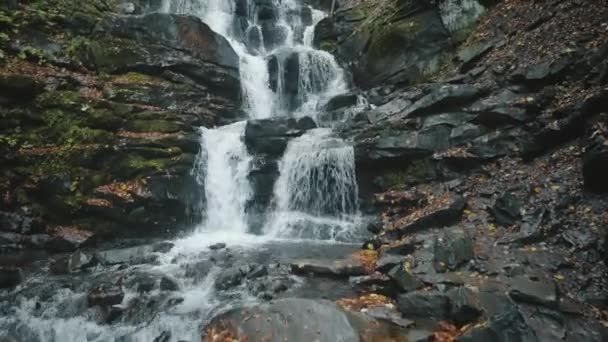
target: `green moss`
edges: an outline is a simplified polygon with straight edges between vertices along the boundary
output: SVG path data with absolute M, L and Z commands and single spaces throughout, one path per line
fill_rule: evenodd
M 374 31 L 369 49 L 369 57 L 372 59 L 379 59 L 385 56 L 391 56 L 394 52 L 402 50 L 404 47 L 409 45 L 414 38 L 416 33 L 420 30 L 420 25 L 414 21 L 402 21 L 404 22 L 395 23 L 384 28 Z
M 128 127 L 131 130 L 137 132 L 149 132 L 170 133 L 174 133 L 180 131 L 180 126 L 176 123 L 171 121 L 161 120 L 136 120 L 129 122 Z
M 37 98 L 36 103 L 38 107 L 43 108 L 52 108 L 56 107 L 70 109 L 79 109 L 87 102 L 81 98 L 78 92 L 68 91 L 52 91 L 50 92 L 46 92 L 42 94 Z
M 112 173 L 116 175 L 120 178 L 127 179 L 135 177 L 143 173 L 156 172 L 160 172 L 166 170 L 175 162 L 170 159 L 149 159 L 137 154 L 130 154 L 121 159 L 116 165 Z
M 152 84 L 157 83 L 162 81 L 161 79 L 148 75 L 135 72 L 129 72 L 129 73 L 122 75 L 118 78 L 119 81 L 124 83 L 141 85 L 142 84 Z
M 319 47 L 320 49 L 328 52 L 332 52 L 336 50 L 337 48 L 337 44 L 335 41 L 325 40 L 321 42 Z
M 135 41 L 120 39 L 110 39 L 112 40 L 98 41 L 94 41 L 89 44 L 87 57 L 91 58 L 88 64 L 92 64 L 97 70 L 109 72 L 111 73 L 127 69 L 127 67 L 133 65 L 142 60 L 144 52 L 141 50 Z

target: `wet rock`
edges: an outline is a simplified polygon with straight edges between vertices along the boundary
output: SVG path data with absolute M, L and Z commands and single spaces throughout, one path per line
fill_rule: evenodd
M 122 2 L 116 6 L 116 12 L 127 15 L 134 14 L 135 14 L 136 10 L 136 7 L 134 3 L 130 2 Z
M 116 305 L 121 303 L 124 297 L 124 293 L 121 286 L 112 284 L 102 284 L 89 291 L 87 298 L 89 307 L 96 306 L 109 306 Z
M 300 274 L 304 275 L 311 274 L 322 276 L 339 277 L 361 276 L 367 274 L 367 273 L 363 265 L 354 262 L 342 261 L 316 260 L 301 260 L 303 261 L 291 264 L 291 271 L 296 274 Z
M 138 293 L 147 293 L 153 290 L 155 287 L 157 283 L 157 278 L 151 275 L 145 274 L 141 275 L 138 275 L 133 281 L 137 284 L 136 287 Z M 128 284 L 127 282 L 127 286 L 129 286 Z
M 225 331 L 231 334 L 232 338 L 240 340 L 245 339 L 253 341 L 264 340 L 269 342 L 294 341 L 358 341 L 365 330 L 365 336 L 369 336 L 371 340 L 380 340 L 384 337 L 399 337 L 393 332 L 389 332 L 388 326 L 365 315 L 357 313 L 345 311 L 332 302 L 319 300 L 288 298 L 275 300 L 268 303 L 254 306 L 233 309 L 213 319 L 204 329 L 204 334 L 208 334 L 213 331 Z M 210 341 L 212 337 L 204 335 L 204 341 Z M 302 317 L 306 317 L 306 324 L 302 324 Z
M 4 266 L 0 266 L 0 288 L 4 289 L 7 288 L 12 288 L 18 285 L 22 280 L 22 276 L 21 269 L 14 267 Z
M 89 240 L 95 236 L 89 231 L 68 227 L 59 227 L 51 231 L 49 240 L 45 244 L 46 249 L 56 252 L 71 252 L 86 244 Z
M 555 60 L 544 61 L 527 67 L 523 70 L 518 71 L 511 76 L 513 80 L 534 86 L 538 86 L 540 84 L 553 82 L 559 79 L 567 68 L 572 64 L 573 60 L 569 57 L 565 57 Z
M 24 213 L 14 212 L 4 212 L 0 211 L 0 231 L 7 232 L 12 232 L 20 234 L 24 234 L 43 233 L 45 227 L 43 223 L 39 219 L 33 218 Z
M 599 124 L 594 127 L 592 135 L 585 149 L 585 152 L 583 156 L 583 175 L 585 188 L 592 192 L 601 193 L 608 192 L 608 181 L 606 176 L 608 173 L 608 127 L 604 127 Z
M 180 287 L 177 281 L 167 276 L 163 276 L 161 279 L 160 284 L 160 289 L 163 291 L 177 291 L 181 288 Z
M 51 262 L 50 267 L 51 272 L 58 274 L 67 274 L 79 271 L 88 267 L 94 266 L 96 264 L 96 260 L 94 259 L 94 255 L 85 253 L 80 251 L 73 252 L 73 254 L 59 258 Z
M 399 292 L 391 278 L 383 274 L 377 272 L 371 275 L 353 277 L 349 278 L 349 284 L 359 292 L 372 293 L 377 293 L 390 296 L 394 294 Z
M 403 264 L 399 264 L 391 269 L 387 275 L 397 284 L 398 289 L 402 292 L 407 292 L 414 291 L 423 287 L 424 285 L 419 279 L 410 272 L 407 266 Z
M 327 111 L 332 111 L 346 107 L 351 107 L 357 105 L 358 99 L 358 95 L 355 93 L 350 93 L 348 94 L 339 95 L 334 97 L 326 104 L 325 109 Z
M 518 199 L 509 193 L 505 193 L 497 199 L 494 205 L 491 209 L 493 215 L 496 221 L 499 225 L 506 226 L 511 226 L 521 218 L 520 209 L 521 211 L 522 203 Z
M 376 319 L 389 322 L 397 326 L 404 328 L 409 328 L 415 325 L 415 322 L 407 319 L 402 318 L 400 313 L 393 308 L 389 308 L 385 306 L 377 306 L 362 311 L 367 315 Z
M 400 255 L 390 254 L 384 254 L 377 260 L 376 265 L 376 270 L 385 273 L 392 269 L 397 265 L 402 263 L 404 261 L 404 257 Z
M 477 293 L 467 287 L 461 286 L 448 291 L 447 295 L 450 301 L 450 311 L 451 319 L 459 325 L 464 325 L 475 321 L 483 314 L 483 310 Z
M 250 153 L 259 154 L 265 154 L 277 157 L 283 154 L 289 139 L 300 136 L 310 129 L 316 128 L 316 125 L 312 119 L 308 117 L 297 119 L 272 119 L 248 120 L 245 132 L 245 142 Z
M 256 265 L 252 267 L 252 269 L 246 274 L 247 279 L 253 279 L 262 277 L 268 275 L 268 269 L 266 265 Z
M 541 226 L 546 214 L 546 209 L 540 208 L 534 212 L 524 217 L 519 232 L 512 234 L 508 234 L 499 240 L 499 243 L 513 243 L 528 244 L 536 242 L 541 241 L 544 235 Z
M 209 246 L 209 249 L 212 250 L 218 250 L 226 248 L 226 244 L 224 243 L 219 243 Z
M 373 234 L 377 234 L 381 232 L 383 230 L 384 226 L 383 222 L 382 221 L 378 219 L 375 219 L 373 220 L 367 224 L 367 231 L 368 231 Z
M 557 288 L 555 282 L 551 280 L 542 280 L 534 281 L 525 276 L 520 276 L 511 279 L 510 284 L 509 296 L 516 301 L 525 303 L 543 305 L 549 307 L 557 307 L 558 303 L 558 299 Z
M 154 246 L 150 245 L 146 245 L 142 246 L 139 246 L 127 248 L 107 250 L 96 253 L 96 258 L 103 264 L 109 265 L 124 264 L 135 265 L 152 263 L 156 261 L 158 257 L 157 255 L 153 254 Z
M 403 219 L 399 220 L 393 225 L 392 229 L 387 230 L 385 234 L 388 238 L 392 238 L 396 239 L 402 236 L 415 233 L 425 229 L 448 226 L 456 222 L 460 219 L 463 210 L 466 203 L 463 197 L 449 193 L 436 199 L 424 208 L 413 213 Z
M 237 286 L 241 284 L 244 278 L 244 275 L 238 267 L 232 267 L 220 273 L 217 278 L 215 282 L 215 288 L 222 290 L 226 290 Z
M 153 342 L 169 342 L 171 339 L 171 332 L 167 331 L 163 331 L 162 333 L 153 340 Z
M 519 341 L 531 342 L 538 341 L 538 339 L 532 330 L 527 324 L 522 316 L 515 307 L 511 307 L 508 311 L 501 313 L 490 318 L 487 323 L 479 326 L 475 326 L 466 332 L 456 340 L 459 342 L 483 342 L 487 341 L 506 342 Z
M 400 312 L 406 317 L 413 317 L 436 318 L 440 319 L 448 317 L 450 313 L 450 305 L 449 298 L 444 294 L 437 292 L 419 291 L 399 295 L 397 298 L 397 306 Z
M 153 248 L 153 252 L 162 253 L 168 253 L 174 246 L 174 244 L 173 243 L 164 241 L 165 242 L 160 242 L 154 245 Z
M 448 269 L 453 271 L 466 263 L 474 257 L 473 241 L 464 231 L 458 228 L 453 228 L 441 233 L 443 234 L 435 239 L 434 248 L 434 267 L 437 272 L 446 272 Z
M 458 58 L 461 63 L 461 72 L 465 72 L 469 70 L 474 67 L 477 62 L 484 56 L 493 49 L 495 45 L 491 40 L 487 42 L 482 42 L 465 47 L 458 52 Z
M 482 90 L 470 85 L 445 85 L 435 89 L 429 94 L 423 97 L 406 110 L 404 114 L 407 117 L 413 117 L 433 114 L 441 111 L 448 112 L 453 111 L 453 109 L 472 101 L 482 94 Z

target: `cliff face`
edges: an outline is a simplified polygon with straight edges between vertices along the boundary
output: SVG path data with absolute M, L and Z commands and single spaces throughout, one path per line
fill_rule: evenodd
M 12 248 L 53 246 L 55 240 L 73 239 L 65 234 L 88 237 L 93 233 L 98 235 L 128 236 L 164 232 L 192 222 L 197 216 L 199 196 L 189 173 L 199 148 L 197 127 L 227 123 L 241 117 L 238 58 L 226 40 L 194 17 L 160 14 L 146 14 L 142 11 L 154 6 L 153 2 L 129 6 L 115 1 L 90 1 L 78 2 L 58 1 L 4 1 L 0 11 L 0 145 L 2 170 L 0 177 L 2 235 L 0 246 Z M 135 10 L 141 11 L 138 16 L 124 14 Z M 86 238 L 77 238 L 75 244 L 82 243 Z M 68 242 L 66 248 L 75 248 L 74 244 Z

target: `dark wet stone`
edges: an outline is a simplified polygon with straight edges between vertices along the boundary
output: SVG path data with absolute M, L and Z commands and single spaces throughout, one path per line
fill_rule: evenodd
M 93 255 L 85 253 L 80 251 L 73 252 L 73 254 L 56 259 L 51 262 L 50 267 L 51 272 L 58 274 L 67 274 L 79 271 L 86 268 L 94 266 L 96 262 Z
M 171 339 L 171 332 L 167 331 L 163 331 L 162 333 L 153 340 L 153 342 L 169 342 Z
M 153 250 L 155 252 L 162 253 L 166 253 L 170 251 L 174 246 L 174 244 L 170 242 L 161 242 L 154 245 Z
M 410 117 L 428 115 L 442 111 L 451 111 L 459 106 L 463 105 L 474 100 L 482 94 L 480 89 L 470 85 L 444 85 L 433 90 L 433 91 L 416 102 L 404 112 L 405 116 Z
M 520 231 L 516 233 L 512 234 L 508 234 L 499 240 L 499 243 L 513 243 L 528 244 L 538 242 L 543 239 L 543 232 L 541 228 L 541 225 L 544 219 L 547 210 L 541 208 L 530 214 L 523 217 L 523 221 L 520 227 Z
M 566 319 L 562 313 L 543 307 L 528 305 L 520 305 L 519 308 L 521 313 L 529 327 L 533 330 L 540 341 L 562 341 L 566 336 L 566 329 L 564 324 Z
M 266 265 L 256 265 L 252 267 L 252 269 L 246 274 L 247 279 L 253 279 L 262 277 L 268 275 L 268 269 Z
M 415 325 L 415 322 L 407 319 L 402 318 L 400 313 L 393 309 L 383 306 L 377 306 L 371 308 L 364 311 L 365 314 L 376 319 L 386 321 L 398 326 L 405 328 L 409 328 Z
M 359 292 L 372 293 L 378 293 L 386 295 L 392 295 L 398 292 L 397 288 L 391 278 L 383 274 L 379 273 L 375 273 L 367 276 L 363 276 L 353 277 L 349 278 L 349 284 Z
M 458 221 L 461 216 L 466 203 L 463 197 L 453 194 L 449 194 L 437 200 L 420 211 L 420 215 L 413 219 L 406 222 L 403 226 L 393 229 L 385 231 L 385 235 L 390 239 L 397 239 L 402 236 L 415 233 L 429 228 L 442 227 L 448 226 Z
M 369 232 L 373 234 L 377 234 L 381 232 L 383 230 L 384 226 L 384 225 L 382 221 L 378 219 L 374 219 L 369 222 L 366 227 Z
M 22 280 L 21 269 L 14 267 L 4 266 L 0 266 L 0 288 L 12 288 L 18 285 Z
M 88 296 L 87 294 L 88 304 L 90 307 L 98 305 L 99 306 L 109 306 L 116 305 L 121 303 L 124 297 L 124 293 L 119 285 L 107 284 L 102 284 L 89 291 Z
M 450 311 L 451 319 L 459 325 L 464 325 L 475 321 L 480 317 L 483 312 L 481 303 L 478 297 L 478 294 L 463 286 L 449 290 L 447 293 L 450 301 Z
M 398 289 L 402 292 L 407 292 L 414 291 L 423 287 L 424 285 L 421 281 L 408 270 L 405 265 L 399 264 L 391 269 L 387 275 L 398 285 Z
M 595 132 L 589 140 L 585 149 L 585 152 L 583 156 L 583 175 L 585 188 L 592 192 L 601 193 L 608 192 L 608 181 L 606 176 L 608 173 L 608 146 L 604 137 L 608 132 L 605 132 L 603 137 L 601 133 L 602 131 L 597 124 L 596 126 Z
M 389 254 L 385 254 L 383 253 L 376 263 L 376 270 L 385 273 L 392 269 L 397 265 L 402 263 L 404 261 L 404 257 L 401 255 Z
M 345 311 L 332 302 L 320 300 L 290 298 L 271 301 L 263 304 L 250 307 L 235 308 L 215 318 L 205 327 L 204 332 L 208 333 L 213 330 L 218 331 L 228 331 L 232 333 L 234 338 L 239 340 L 244 339 L 255 341 L 281 342 L 286 341 L 359 341 L 363 333 L 372 340 L 381 340 L 388 337 L 398 337 L 389 332 L 388 325 L 363 314 Z
M 135 280 L 133 280 L 137 283 L 136 288 L 138 293 L 147 293 L 151 291 L 155 288 L 157 282 L 157 278 L 151 275 L 147 274 L 142 274 L 144 275 L 137 276 Z
M 249 120 L 245 130 L 245 142 L 250 153 L 257 154 L 266 154 L 272 156 L 278 156 L 282 155 L 288 143 L 289 139 L 300 136 L 310 129 L 316 128 L 316 125 L 310 117 L 306 117 L 298 119 L 291 118 L 285 119 L 271 119 Z
M 161 279 L 160 284 L 160 289 L 163 291 L 177 291 L 181 288 L 180 287 L 177 281 L 167 276 L 163 276 Z
M 326 104 L 325 109 L 327 111 L 332 111 L 346 107 L 351 107 L 356 105 L 358 101 L 358 95 L 355 93 L 350 93 L 348 94 L 339 95 L 334 97 Z
M 397 298 L 397 306 L 400 312 L 406 317 L 413 317 L 436 318 L 440 319 L 448 317 L 450 313 L 450 304 L 449 299 L 445 294 L 431 291 L 417 291 L 399 295 Z
M 434 267 L 437 272 L 446 272 L 448 269 L 453 271 L 474 258 L 473 240 L 461 229 L 457 228 L 452 228 L 442 233 L 441 235 L 435 239 L 434 248 Z
M 558 303 L 558 299 L 557 288 L 555 282 L 551 280 L 544 280 L 534 281 L 525 276 L 512 278 L 509 282 L 510 286 L 509 295 L 513 300 L 525 303 L 543 305 L 549 307 L 557 307 Z
M 342 262 L 343 261 L 338 262 L 329 260 L 303 260 L 299 262 L 291 264 L 291 271 L 296 274 L 311 274 L 323 276 L 341 277 L 345 277 L 365 275 L 367 273 L 363 265 L 355 263 L 350 263 L 346 261 Z
M 242 283 L 244 276 L 240 269 L 237 267 L 232 267 L 220 273 L 216 279 L 215 286 L 217 289 L 224 290 L 240 285 Z
M 219 250 L 225 248 L 226 248 L 226 244 L 224 243 L 219 243 L 209 246 L 209 249 L 214 250 Z
M 107 250 L 96 253 L 96 258 L 103 264 L 109 265 L 122 264 L 126 264 L 133 265 L 153 263 L 157 260 L 158 256 L 153 254 L 154 246 L 149 245 L 139 246 L 127 248 Z
M 536 86 L 543 83 L 553 82 L 563 75 L 563 72 L 572 64 L 573 60 L 569 57 L 560 58 L 562 59 L 545 61 L 526 67 L 526 69 L 519 71 L 512 75 L 513 80 Z
M 497 199 L 494 205 L 491 209 L 497 224 L 504 226 L 510 226 L 522 218 L 520 212 L 522 205 L 522 203 L 515 197 L 509 193 L 505 193 Z
M 486 54 L 494 48 L 494 42 L 490 41 L 488 42 L 482 42 L 465 47 L 458 52 L 458 60 L 462 63 L 461 68 L 461 73 L 469 70 Z
M 418 329 L 414 328 L 416 329 L 410 329 L 407 334 L 406 337 L 406 341 L 411 342 L 426 342 L 431 341 L 434 337 L 435 336 L 434 331 L 430 330 Z
M 457 338 L 457 342 L 485 342 L 489 341 L 496 342 L 534 342 L 539 341 L 535 334 L 527 324 L 522 316 L 515 307 L 510 307 L 508 311 L 503 312 L 490 318 L 487 323 L 479 326 L 475 326 L 466 332 L 461 336 Z

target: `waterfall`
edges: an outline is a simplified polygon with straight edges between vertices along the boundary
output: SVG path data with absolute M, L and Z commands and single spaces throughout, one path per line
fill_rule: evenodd
M 205 221 L 203 227 L 209 230 L 240 233 L 247 233 L 246 204 L 251 196 L 251 188 L 247 178 L 252 158 L 248 154 L 242 139 L 246 122 L 240 122 L 217 129 L 210 129 L 202 128 L 201 149 L 194 167 L 197 180 L 205 189 L 206 209 Z
M 279 166 L 280 176 L 275 185 L 274 191 L 276 210 L 267 229 L 268 234 L 279 237 L 326 239 L 338 239 L 348 224 L 348 219 L 358 212 L 358 191 L 354 163 L 354 147 L 345 144 L 341 139 L 333 137 L 331 129 L 315 129 L 300 137 L 291 141 Z
M 314 28 L 325 16 L 324 12 L 302 4 L 299 0 L 271 0 L 264 2 L 252 0 L 163 0 L 163 11 L 197 16 L 213 30 L 228 39 L 240 59 L 240 73 L 243 103 L 243 108 L 251 119 L 310 116 L 317 121 L 317 114 L 329 99 L 348 90 L 343 71 L 331 54 L 313 48 Z M 274 189 L 276 213 L 270 214 L 272 227 L 264 229 L 270 236 L 322 238 L 336 239 L 336 229 L 346 217 L 357 212 L 357 194 L 352 147 L 331 136 L 330 130 L 316 130 L 290 142 L 280 165 L 280 175 Z M 247 202 L 253 195 L 248 179 L 252 159 L 243 143 L 244 122 L 216 129 L 201 129 L 201 151 L 194 171 L 206 196 L 203 231 L 223 231 L 247 233 Z M 320 230 L 311 234 L 310 229 Z

